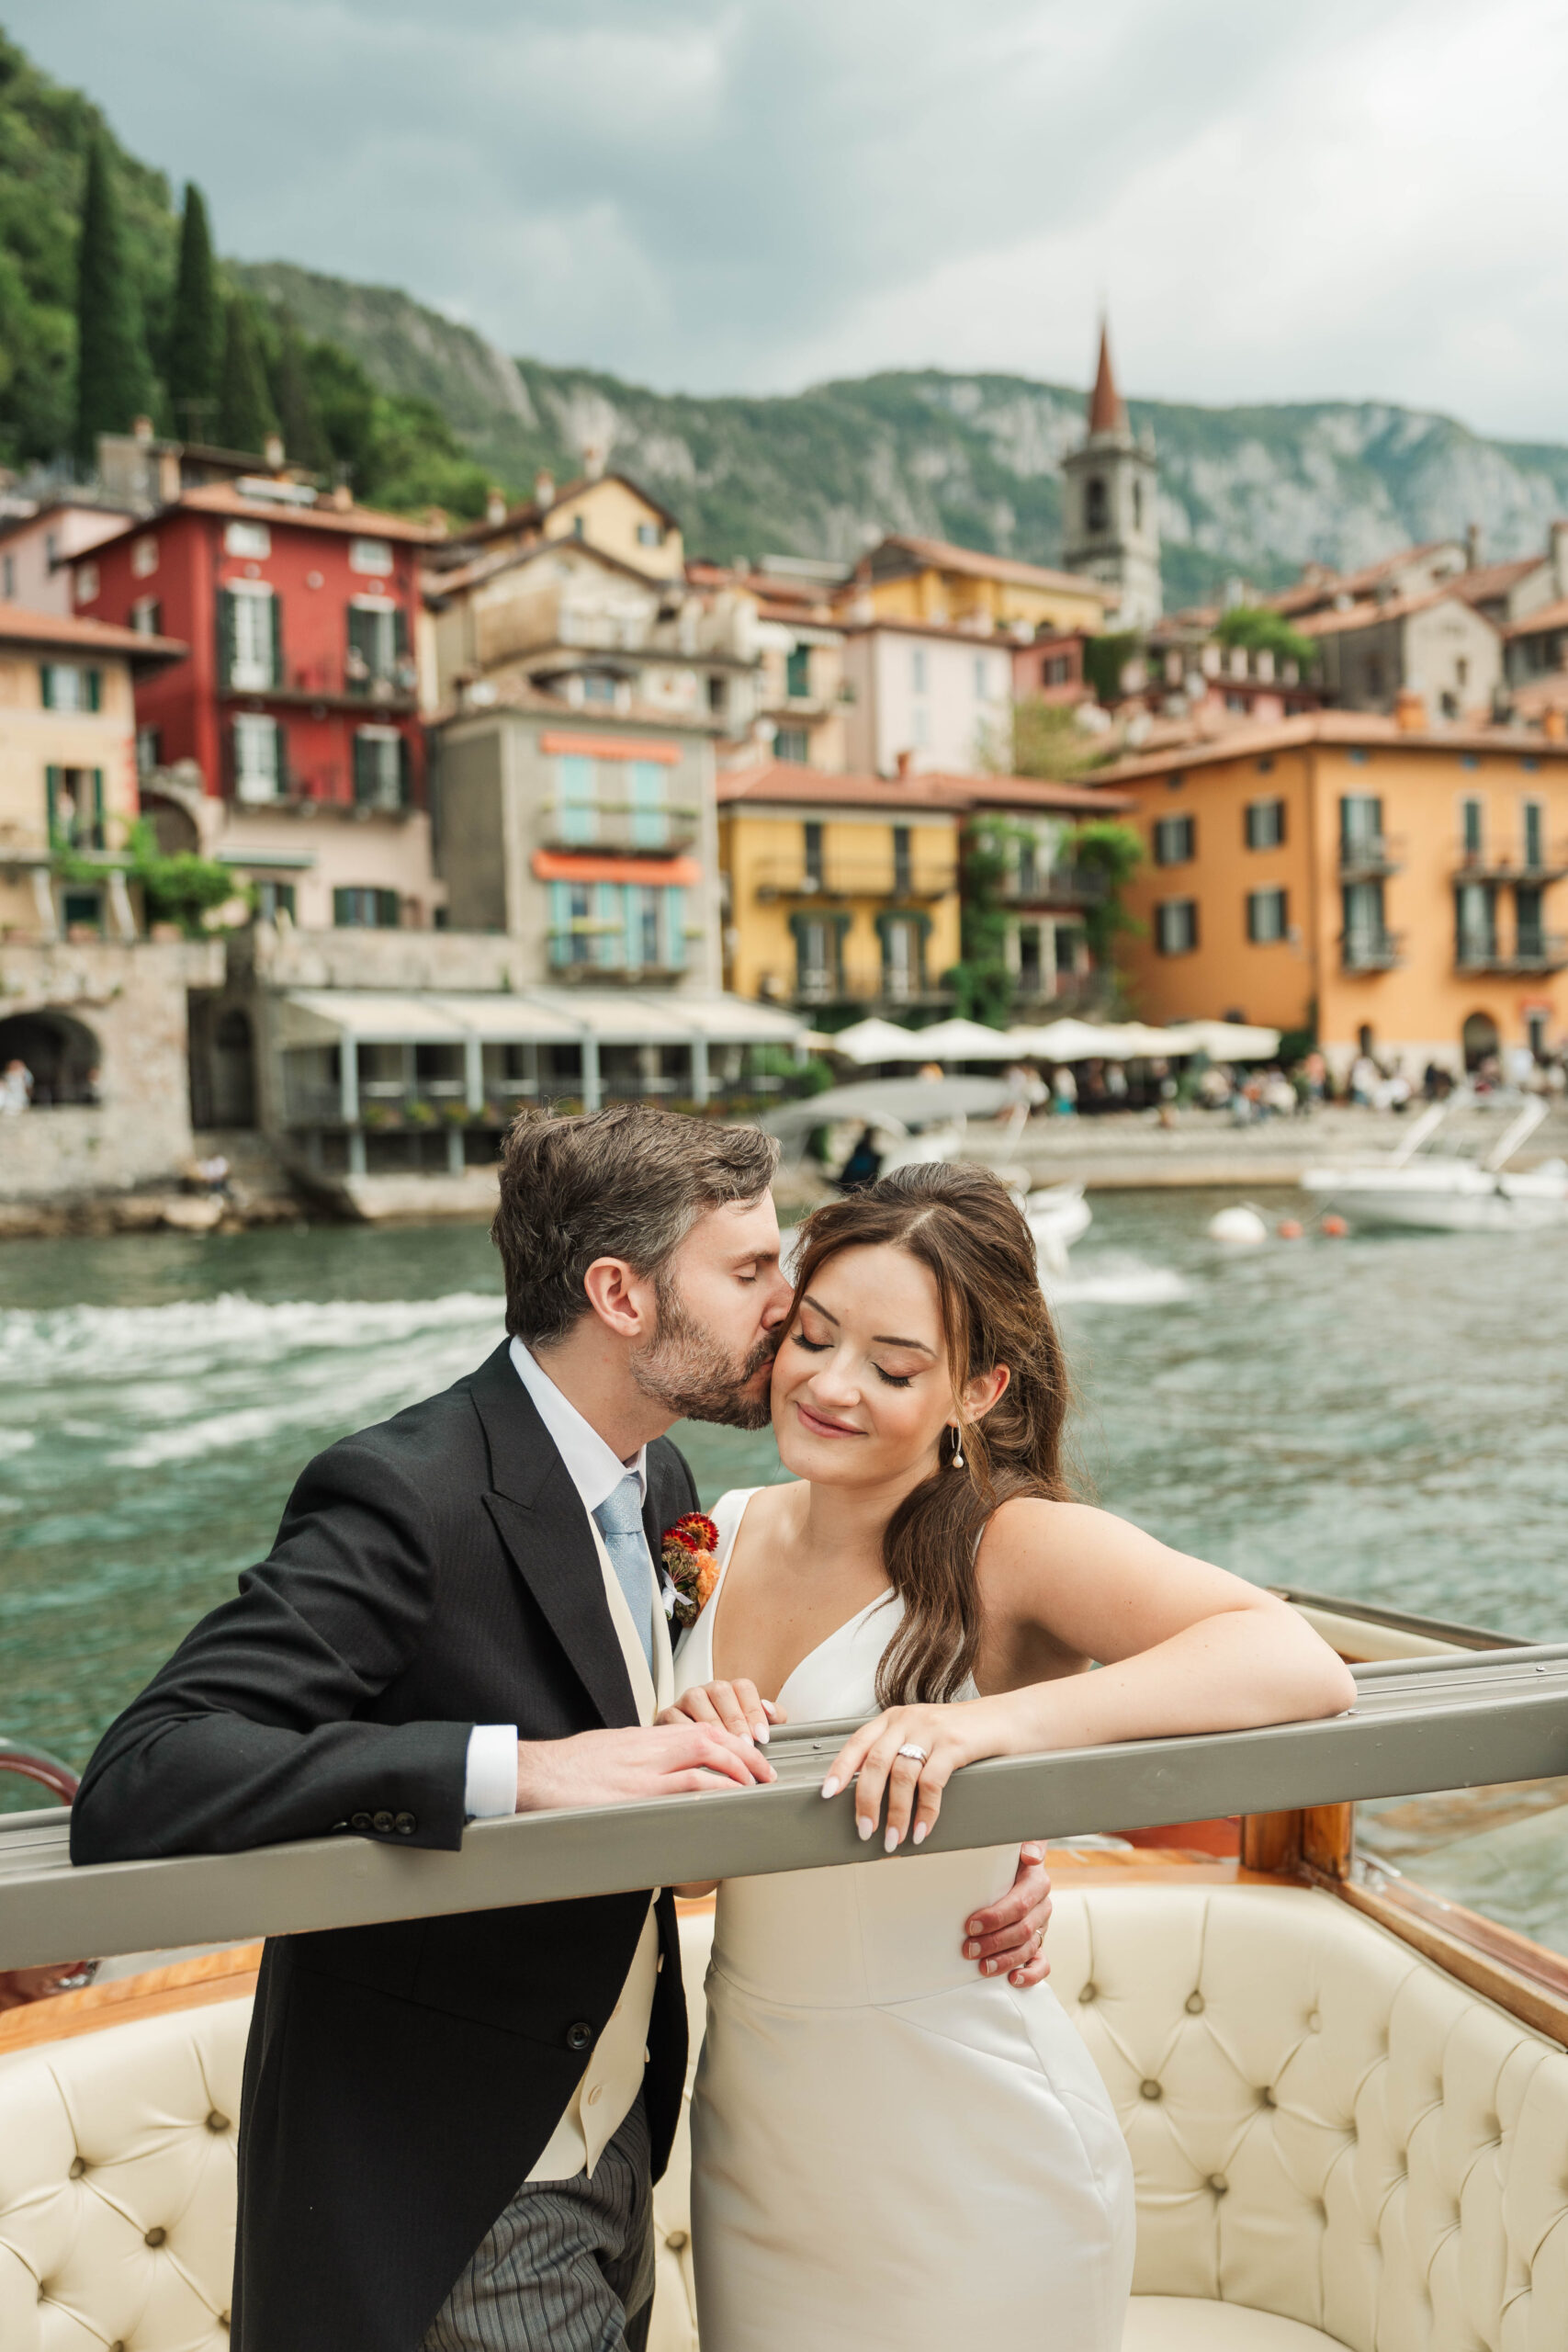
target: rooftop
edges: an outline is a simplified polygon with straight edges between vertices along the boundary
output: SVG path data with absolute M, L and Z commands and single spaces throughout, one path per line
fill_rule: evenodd
M 482 520 L 451 534 L 447 543 L 454 548 L 473 547 L 502 536 L 531 528 L 541 528 L 548 514 L 604 482 L 615 481 L 635 494 L 671 528 L 681 529 L 680 518 L 631 477 L 616 469 L 609 469 L 599 474 L 581 476 L 554 490 L 548 501 L 528 500 L 508 509 L 499 522 Z
M 1299 748 L 1367 748 L 1380 751 L 1473 752 L 1568 758 L 1568 740 L 1558 740 L 1522 727 L 1482 726 L 1459 722 L 1415 727 L 1400 724 L 1393 717 L 1341 710 L 1318 710 L 1267 722 L 1237 723 L 1222 736 L 1134 754 L 1100 772 L 1112 787 L 1176 770 L 1208 766 Z
M 987 553 L 932 538 L 892 533 L 884 537 L 865 559 L 872 578 L 898 576 L 898 570 L 930 569 L 1048 591 L 1066 592 L 1094 599 L 1102 608 L 1115 603 L 1118 593 L 1093 578 Z M 908 559 L 901 567 L 885 564 L 878 572 L 878 559 L 890 549 Z M 852 581 L 840 594 L 852 594 L 855 582 Z
M 911 775 L 905 778 L 833 773 L 799 763 L 773 761 L 756 766 L 720 773 L 716 792 L 719 804 L 793 802 L 847 808 L 934 808 L 964 813 L 981 806 L 1080 812 L 1130 808 L 1131 802 L 1091 787 L 1017 777 L 944 774 Z
M 183 659 L 190 649 L 183 642 L 92 619 L 45 614 L 14 604 L 0 603 L 0 643 L 23 644 L 83 653 L 116 654 L 140 662 Z
M 1127 425 L 1127 413 L 1114 379 L 1109 344 L 1108 323 L 1101 321 L 1096 379 L 1089 401 L 1088 424 L 1090 435 L 1118 431 Z

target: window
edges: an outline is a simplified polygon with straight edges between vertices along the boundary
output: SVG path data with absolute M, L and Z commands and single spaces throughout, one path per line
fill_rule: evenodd
M 684 893 L 681 888 L 659 885 L 552 881 L 549 885 L 550 960 L 555 967 L 592 967 L 610 969 L 680 969 L 685 962 Z
M 803 825 L 804 845 L 804 871 L 806 878 L 816 887 L 821 887 L 824 878 L 823 842 L 824 827 L 820 821 L 807 820 Z
M 1155 864 L 1164 866 L 1190 862 L 1195 854 L 1195 819 L 1190 815 L 1159 819 L 1154 826 Z
M 791 699 L 808 697 L 810 691 L 810 650 L 808 646 L 797 645 L 790 650 L 786 659 L 786 694 Z
M 638 546 L 655 548 L 662 544 L 664 537 L 663 529 L 659 524 L 651 522 L 641 522 L 637 526 L 637 539 Z
M 634 762 L 629 764 L 632 842 L 638 849 L 657 849 L 668 846 L 670 836 L 670 820 L 666 803 L 666 770 L 661 764 L 651 762 Z
M 131 608 L 130 624 L 135 633 L 148 637 L 157 637 L 162 635 L 162 609 L 160 601 L 152 597 L 143 597 L 136 600 Z
M 130 564 L 132 575 L 139 579 L 149 577 L 158 570 L 160 557 L 159 542 L 155 537 L 147 535 L 133 541 L 130 551 Z
M 706 684 L 707 702 L 710 714 L 720 718 L 726 713 L 728 698 L 727 679 L 723 675 L 709 674 Z
M 1085 526 L 1089 533 L 1099 533 L 1106 530 L 1108 520 L 1108 503 L 1106 483 L 1103 478 L 1097 475 L 1089 478 L 1085 490 Z
M 291 923 L 296 920 L 296 886 L 291 882 L 265 878 L 253 883 L 256 917 L 276 924 L 281 916 Z
M 1368 656 L 1363 664 L 1364 691 L 1371 697 L 1382 696 L 1382 689 L 1383 671 L 1381 657 Z
M 97 599 L 100 585 L 98 568 L 95 562 L 83 562 L 76 568 L 75 583 L 75 601 L 79 606 L 90 604 Z
M 1545 937 L 1543 926 L 1543 891 L 1540 885 L 1519 885 L 1516 891 L 1516 952 L 1520 959 L 1526 960 L 1541 957 L 1545 949 Z
M 593 761 L 585 755 L 570 754 L 557 758 L 557 792 L 558 818 L 560 840 L 571 843 L 589 843 L 597 838 L 597 810 L 595 792 L 595 766 Z
M 398 812 L 407 806 L 407 750 L 401 731 L 393 727 L 359 727 L 354 733 L 354 793 L 356 806 Z
M 601 672 L 584 672 L 581 675 L 582 698 L 587 703 L 614 706 L 616 695 L 616 681 L 613 675 Z
M 657 886 L 630 886 L 627 889 L 627 962 L 633 967 L 656 967 L 660 965 L 660 902 L 665 893 Z
M 1468 882 L 1461 884 L 1456 893 L 1456 955 L 1461 964 L 1480 964 L 1491 961 L 1496 950 L 1495 891 L 1486 883 Z
M 1462 846 L 1467 858 L 1478 857 L 1482 854 L 1483 832 L 1483 805 L 1478 798 L 1466 798 L 1461 805 Z
M 101 707 L 102 677 L 99 670 L 65 663 L 40 664 L 40 700 L 44 707 L 60 711 L 96 713 Z
M 268 803 L 281 797 L 283 787 L 280 730 L 276 721 L 265 715 L 237 713 L 232 723 L 233 761 L 235 798 L 247 803 Z
M 1527 869 L 1540 868 L 1544 862 L 1544 836 L 1542 806 L 1539 802 L 1526 801 L 1522 807 L 1523 828 L 1523 863 Z
M 918 695 L 927 691 L 928 676 L 926 650 L 920 647 L 911 649 L 911 690 Z
M 1071 664 L 1068 656 L 1057 654 L 1045 658 L 1042 664 L 1042 685 L 1046 687 L 1069 684 L 1072 676 Z
M 1018 841 L 1017 876 L 1019 891 L 1025 896 L 1031 896 L 1037 890 L 1039 882 L 1039 842 L 1032 831 L 1021 836 Z
M 1273 771 L 1275 764 L 1274 754 L 1259 756 L 1256 763 L 1256 767 L 1258 774 L 1269 774 Z
M 900 897 L 909 897 L 913 888 L 912 835 L 908 826 L 895 826 L 892 830 L 894 878 L 894 892 Z
M 231 582 L 220 592 L 220 668 L 223 684 L 242 691 L 263 691 L 281 682 L 281 631 L 278 602 L 270 589 L 257 582 Z
M 1190 899 L 1161 901 L 1156 908 L 1156 944 L 1157 952 L 1163 955 L 1177 955 L 1193 951 L 1198 944 L 1198 913 L 1196 902 Z
M 406 648 L 406 626 L 402 611 L 389 600 L 355 598 L 347 609 L 348 647 L 345 669 L 350 692 L 366 692 L 378 684 L 394 683 Z
M 397 891 L 367 887 L 335 888 L 333 894 L 334 926 L 348 928 L 398 928 L 400 921 L 400 904 Z
M 1037 922 L 1024 922 L 1018 926 L 1018 985 L 1020 994 L 1026 998 L 1038 997 L 1042 992 L 1042 926 Z
M 271 548 L 269 526 L 260 522 L 233 520 L 227 525 L 224 535 L 224 550 L 231 557 L 265 560 L 270 556 Z
M 68 937 L 73 933 L 83 929 L 101 933 L 103 926 L 103 904 L 101 892 L 94 890 L 68 889 L 62 894 L 62 923 Z
M 49 765 L 45 770 L 47 821 L 50 841 L 78 851 L 101 850 L 106 847 L 103 770 Z
M 776 730 L 773 748 L 775 758 L 785 763 L 803 765 L 809 763 L 810 739 L 807 729 L 797 728 L 784 728 Z
M 389 573 L 393 567 L 392 548 L 387 541 L 368 537 L 355 537 L 351 540 L 349 557 L 350 570 L 359 573 L 383 576 Z
M 913 729 L 915 747 L 922 750 L 929 748 L 930 735 L 930 720 L 928 709 L 922 705 L 915 710 L 913 717 Z
M 1288 933 L 1287 893 L 1283 888 L 1274 887 L 1248 893 L 1247 899 L 1247 936 L 1253 944 L 1271 944 L 1283 941 Z
M 1143 486 L 1140 481 L 1134 477 L 1132 486 L 1132 499 L 1133 526 L 1134 531 L 1141 531 L 1143 525 Z
M 1382 848 L 1382 805 L 1380 797 L 1357 794 L 1342 796 L 1339 802 L 1341 854 L 1342 860 L 1380 854 Z
M 1344 962 L 1348 969 L 1374 968 L 1390 961 L 1390 944 L 1385 922 L 1383 884 L 1379 880 L 1348 883 L 1343 889 Z
M 0 593 L 6 601 L 13 601 L 16 595 L 16 570 L 14 555 L 6 554 L 0 564 Z
M 136 764 L 139 776 L 146 777 L 162 763 L 162 729 L 151 727 L 140 727 L 136 733 Z
M 921 925 L 912 919 L 885 921 L 881 925 L 883 959 L 883 990 L 890 999 L 906 1000 L 919 993 L 923 988 L 923 937 Z
M 1247 847 L 1253 850 L 1277 847 L 1284 843 L 1286 836 L 1285 803 L 1280 799 L 1271 799 L 1247 804 L 1245 812 L 1245 839 Z
M 976 656 L 974 661 L 974 690 L 976 699 L 984 700 L 987 698 L 989 688 L 988 665 L 984 657 Z
M 840 927 L 827 919 L 796 917 L 793 924 L 796 945 L 796 992 L 805 999 L 821 1001 L 837 992 L 839 982 Z

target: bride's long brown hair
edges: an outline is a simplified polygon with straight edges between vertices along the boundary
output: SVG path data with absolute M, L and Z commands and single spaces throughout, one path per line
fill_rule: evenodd
M 931 1164 L 901 1169 L 844 1201 L 818 1209 L 804 1223 L 795 1278 L 795 1306 L 828 1261 L 848 1249 L 884 1246 L 900 1249 L 927 1267 L 935 1281 L 955 1403 L 972 1378 L 1005 1363 L 1010 1379 L 1000 1399 L 981 1420 L 958 1420 L 964 1467 L 957 1470 L 944 1438 L 928 1476 L 901 1501 L 884 1534 L 884 1560 L 889 1582 L 905 1605 L 903 1618 L 881 1659 L 876 1688 L 879 1705 L 952 1699 L 974 1668 L 982 1632 L 976 1556 L 986 1522 L 1000 1503 L 1015 1497 L 1071 1499 L 1061 1457 L 1069 1386 L 1060 1343 L 1039 1283 L 1034 1244 L 1023 1216 L 1001 1181 L 979 1166 Z

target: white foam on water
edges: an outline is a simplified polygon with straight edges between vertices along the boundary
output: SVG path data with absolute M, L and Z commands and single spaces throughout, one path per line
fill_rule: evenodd
M 151 1307 L 74 1306 L 45 1310 L 0 1311 L 0 1379 L 19 1384 L 53 1380 L 62 1373 L 100 1382 L 175 1371 L 185 1377 L 242 1363 L 256 1366 L 313 1351 L 359 1351 L 486 1325 L 500 1338 L 505 1305 L 500 1293 L 458 1293 L 421 1300 L 256 1301 L 240 1293 Z
M 1164 1306 L 1184 1302 L 1193 1295 L 1190 1283 L 1173 1268 L 1158 1266 L 1129 1253 L 1104 1251 L 1084 1259 L 1074 1255 L 1066 1272 L 1058 1276 L 1043 1275 L 1042 1283 L 1051 1305 L 1135 1306 Z
M 36 1443 L 36 1436 L 30 1431 L 14 1429 L 8 1430 L 0 1429 L 0 1458 L 15 1455 L 28 1450 Z

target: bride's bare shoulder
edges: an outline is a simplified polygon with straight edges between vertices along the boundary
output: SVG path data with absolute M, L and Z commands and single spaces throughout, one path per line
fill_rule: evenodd
M 1106 1566 L 1156 1547 L 1156 1541 L 1131 1522 L 1096 1506 L 1075 1501 L 1021 1497 L 1001 1503 L 987 1522 L 978 1553 L 978 1566 L 987 1577 L 1016 1574 L 1074 1573 L 1097 1566 Z

